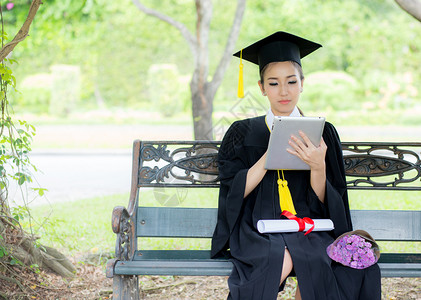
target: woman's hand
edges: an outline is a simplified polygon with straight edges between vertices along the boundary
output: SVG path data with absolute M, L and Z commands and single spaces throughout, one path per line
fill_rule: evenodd
M 309 165 L 311 170 L 318 171 L 325 171 L 325 159 L 327 147 L 322 137 L 320 146 L 316 147 L 310 140 L 304 132 L 299 131 L 302 140 L 296 136 L 292 135 L 289 144 L 293 149 L 287 149 L 288 152 L 300 158 L 301 160 Z
M 287 149 L 288 152 L 298 157 L 310 166 L 310 183 L 312 188 L 318 197 L 320 201 L 324 203 L 325 198 L 326 180 L 326 174 L 325 159 L 327 148 L 327 146 L 322 138 L 319 146 L 317 148 L 302 131 L 298 132 L 303 140 L 300 139 L 292 135 L 289 143 L 292 149 Z

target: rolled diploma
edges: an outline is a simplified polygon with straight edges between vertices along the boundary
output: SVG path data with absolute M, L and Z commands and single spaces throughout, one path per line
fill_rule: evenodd
M 291 232 L 299 232 L 299 226 L 296 220 L 259 220 L 257 223 L 257 228 L 260 233 L 270 233 Z M 314 223 L 314 227 L 313 231 L 329 231 L 334 229 L 333 222 L 329 219 L 313 219 Z M 304 231 L 309 230 L 313 225 L 306 223 Z

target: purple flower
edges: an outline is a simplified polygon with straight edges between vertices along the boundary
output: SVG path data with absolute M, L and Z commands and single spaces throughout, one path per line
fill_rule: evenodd
M 358 235 L 352 234 L 351 235 L 347 235 L 337 240 L 333 243 L 327 247 L 327 253 L 331 259 L 336 261 L 344 265 L 352 268 L 361 269 L 366 268 L 372 265 L 377 262 L 377 256 L 375 255 L 373 247 L 371 243 L 365 241 L 365 239 Z
M 6 6 L 7 10 L 11 10 L 14 6 L 14 3 L 10 2 L 6 4 Z

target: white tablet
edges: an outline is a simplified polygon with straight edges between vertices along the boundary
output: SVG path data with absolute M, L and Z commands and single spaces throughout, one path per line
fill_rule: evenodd
M 301 138 L 299 134 L 300 130 L 304 132 L 315 146 L 319 146 L 320 144 L 325 122 L 325 118 L 321 117 L 282 117 L 275 116 L 273 123 L 268 146 L 268 152 L 265 164 L 265 168 L 271 170 L 279 169 L 286 170 L 308 170 L 310 169 L 309 165 L 305 163 L 298 157 L 287 152 L 286 148 L 291 148 L 289 141 L 292 135 Z

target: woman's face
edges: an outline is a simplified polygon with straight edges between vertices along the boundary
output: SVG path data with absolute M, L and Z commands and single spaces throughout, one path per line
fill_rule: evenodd
M 283 62 L 275 62 L 268 65 L 263 75 L 263 84 L 259 81 L 259 85 L 263 94 L 266 94 L 270 103 L 271 109 L 275 116 L 287 116 L 291 114 L 299 99 L 303 86 L 303 80 L 301 80 L 299 72 L 291 61 L 285 61 Z

